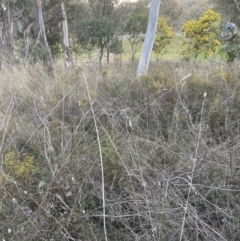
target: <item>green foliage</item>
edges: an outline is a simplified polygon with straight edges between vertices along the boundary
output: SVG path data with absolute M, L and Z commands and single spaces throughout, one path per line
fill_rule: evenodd
M 62 57 L 63 51 L 61 44 L 61 37 L 60 33 L 56 32 L 52 32 L 54 33 L 51 33 L 47 35 L 47 39 L 52 55 L 54 59 L 58 59 Z
M 231 63 L 231 62 L 235 61 L 234 60 L 237 56 L 239 52 L 239 44 L 235 43 L 232 43 L 228 42 L 224 45 L 224 49 L 226 54 L 226 58 L 227 62 Z
M 167 21 L 164 17 L 160 17 L 158 21 L 156 33 L 153 47 L 153 51 L 159 55 L 159 54 L 163 53 L 163 51 L 167 45 L 171 43 L 174 37 L 174 34 L 172 30 L 172 27 L 168 26 Z
M 96 48 L 100 49 L 101 54 L 99 58 L 101 59 L 103 55 L 103 52 L 104 48 L 108 48 L 112 53 L 117 54 L 121 53 L 123 51 L 122 49 L 121 42 L 116 34 L 117 30 L 112 20 L 112 19 L 107 16 L 98 16 L 96 17 L 81 21 L 81 22 L 85 27 L 84 34 L 80 33 L 78 36 L 78 41 L 81 46 L 85 49 L 89 51 L 91 51 Z
M 209 57 L 215 54 L 218 50 L 220 46 L 220 43 L 216 36 L 219 28 L 218 24 L 220 20 L 220 15 L 209 8 L 198 20 L 191 20 L 184 23 L 181 30 L 184 34 L 187 40 L 183 41 L 183 46 L 185 46 L 185 50 L 183 50 L 181 54 L 186 57 L 193 56 L 195 60 L 200 54 L 204 54 L 205 57 Z
M 114 54 L 118 54 L 116 55 L 123 53 L 123 47 L 122 40 L 121 40 L 118 38 L 114 39 L 111 43 L 110 48 L 110 52 Z
M 124 29 L 124 34 L 125 32 L 128 36 L 128 40 L 131 46 L 132 57 L 132 61 L 134 61 L 136 53 L 140 48 L 144 39 L 142 35 L 142 34 L 146 32 L 147 25 L 148 21 L 148 7 L 147 9 L 148 2 L 144 1 L 140 1 L 136 3 L 135 7 L 128 18 L 127 24 L 126 25 Z
M 40 45 L 41 44 L 36 44 L 36 42 L 34 39 L 35 35 L 29 38 L 29 42 L 27 47 L 25 41 L 19 40 L 18 43 L 19 53 L 22 58 L 28 61 L 28 63 L 35 64 L 38 62 L 42 62 L 44 63 L 47 59 L 47 55 L 49 54 L 45 52 Z M 47 36 L 47 40 L 53 57 L 54 59 L 58 59 L 62 57 L 62 52 L 63 54 L 61 43 L 61 37 L 60 33 L 52 32 L 54 33 L 49 33 Z
M 111 23 L 110 19 L 106 17 L 102 17 L 94 19 L 93 19 L 90 24 L 90 30 L 89 34 L 90 38 L 90 42 L 92 46 L 96 46 L 100 48 L 101 47 L 106 47 L 108 43 L 109 44 L 112 39 L 114 35 L 114 27 Z
M 118 54 L 122 53 L 123 49 L 121 45 L 121 41 L 119 39 L 119 33 L 122 28 L 124 23 L 118 19 L 121 14 L 116 14 L 115 7 L 115 1 L 111 0 L 92 0 L 87 3 L 81 3 L 76 5 L 78 5 L 75 10 L 72 10 L 75 16 L 75 21 L 74 25 L 70 27 L 75 38 L 82 48 L 83 50 L 87 50 L 88 53 L 97 49 L 99 49 L 99 62 L 101 62 L 104 54 L 104 50 L 107 49 L 107 59 L 109 59 L 109 53 Z
M 37 169 L 36 165 L 34 163 L 34 156 L 29 155 L 27 154 L 23 154 L 21 159 L 16 157 L 18 156 L 16 154 L 14 151 L 10 150 L 4 156 L 4 167 L 6 170 L 12 177 L 17 178 L 27 178 L 31 176 L 32 175 L 36 174 L 38 170 Z
M 70 7 L 70 13 L 68 16 L 73 23 L 74 24 L 69 25 L 69 30 L 75 41 L 76 42 L 82 46 L 87 47 L 87 49 L 89 49 L 88 47 L 89 37 L 90 22 L 93 16 L 92 15 L 92 10 L 88 4 L 82 2 L 76 5 Z
M 148 2 L 144 1 L 140 1 L 138 2 L 137 2 L 135 7 L 128 18 L 127 24 L 124 29 L 124 32 L 130 35 L 137 35 L 141 33 L 145 33 L 146 31 L 148 20 L 148 7 L 147 9 Z

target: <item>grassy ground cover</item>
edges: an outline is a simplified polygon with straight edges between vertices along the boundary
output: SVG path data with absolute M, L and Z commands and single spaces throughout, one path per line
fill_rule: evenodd
M 136 66 L 126 63 L 121 65 L 113 64 L 103 70 L 99 70 L 97 65 L 81 65 L 65 72 L 58 66 L 56 79 L 49 78 L 41 66 L 14 66 L 4 65 L 0 77 L 0 135 L 1 139 L 0 152 L 1 156 L 0 183 L 0 240 L 54 240 L 63 241 L 76 240 L 116 240 L 122 241 L 183 240 L 240 240 L 239 226 L 240 222 L 240 178 L 240 133 L 239 126 L 240 101 L 239 64 L 225 65 L 224 63 L 198 62 L 194 65 L 190 61 L 180 60 L 161 60 L 157 62 L 151 61 L 148 75 L 140 79 L 136 79 L 135 74 Z

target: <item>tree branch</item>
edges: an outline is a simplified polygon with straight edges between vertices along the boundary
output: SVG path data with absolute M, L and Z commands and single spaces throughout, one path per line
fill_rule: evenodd
M 236 2 L 237 8 L 240 12 L 240 2 L 239 2 L 236 0 L 234 0 L 235 4 Z

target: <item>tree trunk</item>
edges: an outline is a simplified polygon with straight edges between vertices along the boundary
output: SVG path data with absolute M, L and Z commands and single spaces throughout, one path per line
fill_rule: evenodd
M 48 72 L 51 77 L 55 77 L 55 73 L 53 65 L 53 60 L 50 48 L 49 47 L 46 36 L 44 23 L 43 19 L 42 14 L 41 0 L 33 0 L 34 6 L 35 4 L 36 18 L 37 22 L 39 31 L 38 36 L 38 38 L 42 48 L 44 51 L 46 55 L 46 65 L 48 69 Z
M 111 47 L 107 46 L 107 63 L 108 67 L 110 63 L 110 48 Z
M 28 55 L 30 43 L 30 41 L 29 37 L 30 31 L 32 27 L 35 23 L 36 22 L 32 22 L 32 24 L 31 22 L 23 32 L 23 35 L 24 45 L 25 43 L 24 48 L 24 54 L 25 52 L 24 63 L 28 62 L 27 61 Z
M 14 61 L 14 46 L 13 27 L 13 22 L 11 10 L 9 1 L 7 1 L 7 5 L 5 6 L 3 2 L 4 1 L 0 1 L 0 55 L 1 53 L 0 60 L 1 63 L 3 59 L 11 63 L 15 62 Z
M 143 75 L 147 73 L 149 63 L 152 50 L 153 46 L 154 39 L 157 25 L 159 9 L 161 1 L 162 0 L 152 0 L 149 13 L 148 24 L 144 42 L 140 61 L 138 67 L 137 72 L 137 76 L 139 76 Z
M 62 26 L 63 38 L 64 56 L 65 68 L 67 69 L 73 65 L 73 62 L 71 53 L 69 45 L 68 29 L 67 18 L 64 4 L 63 2 L 61 3 L 60 4 L 62 16 Z
M 234 1 L 237 6 L 237 8 L 240 12 L 240 2 L 238 0 L 234 0 Z
M 101 45 L 99 55 L 99 62 L 100 70 L 102 67 L 102 60 L 104 53 L 104 47 L 105 46 Z

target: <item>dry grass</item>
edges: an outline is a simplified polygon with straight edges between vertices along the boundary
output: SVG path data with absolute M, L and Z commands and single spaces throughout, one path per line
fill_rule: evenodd
M 91 66 L 81 66 L 68 72 L 58 71 L 57 79 L 50 79 L 40 67 L 6 67 L 1 74 L 0 102 L 1 112 L 1 135 L 0 216 L 0 239 L 11 240 L 177 240 L 239 240 L 239 195 L 240 191 L 239 184 L 239 147 L 240 141 L 239 122 L 240 104 L 239 69 L 237 65 L 228 66 L 203 63 L 193 66 L 188 62 L 167 62 L 151 63 L 149 75 L 139 80 L 135 79 L 134 67 L 125 65 L 108 68 L 99 71 Z M 24 163 L 27 157 L 34 159 L 34 165 L 25 165 L 21 175 L 16 175 L 8 168 L 16 161 Z

